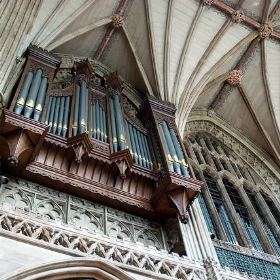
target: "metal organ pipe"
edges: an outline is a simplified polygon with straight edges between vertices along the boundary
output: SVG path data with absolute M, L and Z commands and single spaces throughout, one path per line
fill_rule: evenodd
M 29 118 L 31 115 L 32 114 L 35 103 L 36 98 L 38 94 L 38 92 L 42 78 L 42 71 L 41 69 L 37 69 L 34 79 L 33 78 L 32 83 L 28 94 L 27 101 L 25 104 L 24 111 L 24 116 Z
M 165 121 L 164 120 L 162 124 L 163 128 L 163 131 L 165 135 L 167 144 L 171 153 L 171 157 L 173 161 L 174 168 L 176 173 L 181 174 L 181 171 L 179 163 L 178 157 L 174 148 L 171 137 L 168 126 L 167 125 Z
M 49 119 L 48 124 L 50 127 L 51 132 L 52 130 L 54 118 L 54 113 L 56 105 L 57 98 L 53 97 L 51 101 L 53 102 L 49 103 L 49 107 L 51 108 L 50 111 Z
M 132 150 L 132 155 L 134 160 L 136 164 L 139 164 L 137 151 L 136 149 L 136 145 L 133 133 L 133 129 L 132 125 L 128 122 L 127 121 L 128 133 L 130 138 L 130 142 Z
M 63 123 L 63 117 L 65 106 L 65 101 L 66 97 L 62 97 L 64 96 L 60 97 L 61 101 L 59 112 L 58 121 L 58 125 L 57 129 L 58 127 L 57 134 L 60 135 L 61 135 L 62 130 L 63 126 L 62 121 Z
M 70 101 L 70 96 L 67 96 L 66 99 L 64 110 L 62 126 L 62 136 L 65 137 L 66 137 L 66 135 L 68 128 L 68 119 L 69 115 Z
M 21 90 L 16 103 L 14 110 L 15 113 L 20 114 L 21 114 L 22 110 L 26 100 L 30 87 L 34 74 L 33 72 L 29 71 L 27 75 L 25 77 Z
M 144 141 L 147 154 L 147 158 L 149 162 L 149 166 L 152 170 L 153 166 L 152 159 L 150 152 L 148 143 L 147 138 L 146 134 L 145 136 L 144 134 L 143 137 Z
M 101 124 L 101 133 L 100 131 L 101 137 L 101 141 L 104 141 L 104 136 L 105 132 L 104 125 L 104 121 L 105 121 L 103 117 L 103 110 L 101 106 L 99 104 L 99 113 Z
M 78 132 L 78 121 L 80 102 L 80 84 L 79 86 L 77 83 L 76 88 L 75 103 L 74 112 L 73 127 L 72 125 L 73 131 L 73 136 L 76 136 Z
M 113 145 L 113 151 L 116 152 L 118 151 L 118 143 L 117 138 L 116 123 L 114 107 L 113 101 L 110 97 L 109 101 L 110 109 L 110 117 L 112 129 Z
M 106 114 L 104 110 L 102 110 L 103 122 L 103 126 L 104 138 L 104 142 L 107 142 L 107 127 L 106 118 Z
M 46 123 L 48 126 L 50 116 L 51 106 L 53 98 L 54 97 L 50 96 L 48 105 L 47 110 L 45 121 L 45 125 Z
M 87 112 L 88 104 L 88 92 L 86 87 L 86 83 L 83 79 L 80 83 L 81 83 L 81 94 L 80 98 L 81 98 L 80 102 L 79 111 L 79 133 L 83 133 L 87 131 L 87 116 L 88 110 Z
M 41 82 L 39 90 L 36 101 L 35 107 L 34 116 L 33 115 L 34 120 L 39 121 L 44 105 L 45 97 L 46 97 L 47 83 L 47 77 L 43 77 L 41 81 Z
M 91 105 L 91 120 L 92 132 L 91 130 L 92 136 L 95 140 L 96 138 L 96 104 L 98 103 L 95 103 Z
M 133 125 L 132 129 L 133 133 L 133 136 L 135 140 L 135 146 L 138 157 L 138 161 L 139 165 L 143 166 L 143 162 L 140 148 L 139 146 L 137 133 L 136 129 Z
M 189 177 L 189 174 L 183 153 L 179 143 L 176 135 L 173 129 L 169 129 L 172 140 L 174 146 L 177 154 L 178 155 L 178 159 L 180 163 L 180 166 L 182 174 Z
M 98 104 L 98 112 L 99 120 L 100 126 L 99 124 L 100 128 L 100 133 L 99 140 L 103 141 L 103 133 L 104 135 L 103 130 L 103 122 L 102 113 L 101 109 L 102 110 L 100 106 Z
M 141 136 L 141 132 L 137 129 L 136 128 L 137 133 L 137 137 L 138 143 L 142 158 L 142 164 L 144 167 L 148 167 L 147 164 L 146 156 L 145 155 L 145 151 L 142 140 Z
M 100 132 L 101 132 L 100 129 L 100 124 L 101 126 L 100 121 L 99 106 L 97 102 L 96 104 L 96 116 L 95 114 L 96 120 L 96 128 L 97 126 L 96 133 L 96 139 L 99 140 L 100 140 L 100 135 L 101 137 Z
M 60 97 L 56 97 L 57 100 L 56 103 L 54 114 L 53 125 L 52 129 L 52 133 L 54 133 L 55 134 L 57 129 L 58 123 L 58 118 L 60 107 L 61 98 Z
M 113 94 L 113 101 L 115 110 L 116 124 L 117 137 L 118 141 L 119 150 L 124 150 L 126 147 L 125 135 L 124 130 L 124 125 L 122 116 L 122 112 L 120 104 L 119 95 L 115 94 Z
M 167 140 L 164 133 L 162 124 L 159 124 L 159 126 L 162 137 L 165 149 L 166 149 L 168 156 L 170 170 L 174 172 L 174 166 L 173 159 L 172 159 L 168 144 L 167 145 Z

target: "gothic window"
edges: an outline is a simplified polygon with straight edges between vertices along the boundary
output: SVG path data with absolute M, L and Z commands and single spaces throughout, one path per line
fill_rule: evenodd
M 217 159 L 214 157 L 213 156 L 213 161 L 217 171 L 220 171 L 221 169 Z
M 262 191 L 261 194 L 263 197 L 267 205 L 274 217 L 278 225 L 279 227 L 280 225 L 280 212 L 276 205 L 275 205 L 274 201 L 265 194 Z
M 223 159 L 220 159 L 220 161 L 222 165 L 224 170 L 228 170 L 228 167 L 226 163 Z
M 215 142 L 213 142 L 212 145 L 213 146 L 215 151 L 219 154 L 220 154 L 220 152 L 218 148 L 218 144 Z
M 242 176 L 236 165 L 236 164 L 231 162 L 231 164 L 238 178 L 240 179 Z
M 204 139 L 205 141 L 206 146 L 210 152 L 211 150 L 212 152 L 212 149 L 209 139 Z
M 204 176 L 207 186 L 209 190 L 214 203 L 220 219 L 223 228 L 229 241 L 233 243 L 238 243 L 237 238 L 233 229 L 229 216 L 227 212 L 223 201 L 217 188 L 215 180 L 209 175 L 208 174 L 204 172 Z
M 224 177 L 223 182 L 223 183 L 227 191 L 238 217 L 246 235 L 247 239 L 249 242 L 251 247 L 257 250 L 262 251 L 263 251 L 260 241 L 254 228 L 251 222 L 247 209 L 240 196 L 237 189 L 225 178 Z
M 277 239 L 274 235 L 271 228 L 266 221 L 266 219 L 265 214 L 263 210 L 258 202 L 254 193 L 250 192 L 250 190 L 246 188 L 244 188 L 256 212 L 259 216 L 261 221 L 261 223 L 269 239 L 271 244 L 272 244 L 273 248 L 277 254 L 278 255 L 280 256 L 280 248 L 279 243 L 280 245 L 280 241 L 279 239 L 277 243 Z
M 194 152 L 196 157 L 199 164 L 203 164 L 202 158 L 201 157 L 198 151 L 194 149 Z
M 198 197 L 198 200 L 204 217 L 206 222 L 207 227 L 211 237 L 216 237 L 217 235 L 214 226 L 212 222 L 211 217 L 205 202 L 204 198 L 202 194 L 201 193 Z

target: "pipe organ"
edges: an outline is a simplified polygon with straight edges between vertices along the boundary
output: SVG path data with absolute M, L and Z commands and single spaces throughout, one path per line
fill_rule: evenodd
M 113 206 L 119 204 L 128 211 L 148 216 L 155 219 L 165 219 L 178 213 L 183 223 L 188 221 L 187 209 L 200 191 L 201 183 L 191 177 L 187 164 L 187 157 L 175 123 L 175 107 L 171 104 L 165 103 L 153 97 L 145 97 L 140 107 L 130 100 L 129 94 L 123 92 L 124 86 L 119 76 L 115 74 L 101 76 L 96 74 L 89 60 L 77 61 L 71 69 L 59 69 L 60 61 L 59 57 L 32 45 L 28 49 L 28 59 L 17 89 L 9 109 L 4 111 L 1 120 L 1 153 L 6 162 L 6 168 L 10 165 L 15 166 L 10 172 L 16 174 L 20 172 L 28 179 L 44 181 L 46 185 L 107 204 Z

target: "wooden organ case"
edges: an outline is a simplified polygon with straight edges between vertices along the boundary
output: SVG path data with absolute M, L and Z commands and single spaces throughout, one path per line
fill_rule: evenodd
M 123 84 L 118 74 L 101 77 L 96 75 L 91 63 L 87 60 L 76 62 L 72 69 L 59 69 L 60 63 L 59 57 L 31 44 L 27 51 L 28 57 L 27 62 L 9 109 L 3 110 L 0 123 L 2 165 L 7 172 L 47 186 L 130 212 L 158 220 L 163 220 L 178 213 L 182 222 L 187 223 L 187 210 L 200 190 L 202 183 L 190 177 L 186 154 L 175 123 L 175 109 L 172 104 L 163 102 L 151 97 L 145 97 L 139 109 L 123 92 Z

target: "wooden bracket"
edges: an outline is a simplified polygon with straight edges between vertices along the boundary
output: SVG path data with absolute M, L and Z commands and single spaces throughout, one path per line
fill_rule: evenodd
M 117 166 L 120 172 L 120 176 L 123 180 L 127 176 L 133 164 L 133 160 L 130 153 L 129 149 L 124 149 L 126 150 L 119 151 L 115 153 L 111 154 L 111 161 L 116 163 Z
M 70 137 L 72 138 L 67 139 L 67 145 L 72 147 L 75 153 L 76 159 L 75 159 L 77 163 L 81 163 L 82 161 L 82 157 L 85 153 L 89 154 L 91 149 L 91 143 L 90 141 L 87 133 L 83 133 L 76 136 Z
M 168 216 L 172 216 L 178 213 L 180 217 L 181 223 L 188 223 L 188 214 L 187 212 L 189 207 L 194 200 L 197 195 L 200 191 L 203 183 L 199 181 L 192 178 L 181 175 L 174 172 L 167 172 L 163 178 L 160 182 L 151 199 L 151 202 L 156 212 L 160 212 Z
M 22 153 L 28 149 L 33 148 L 34 146 L 26 130 L 22 129 L 18 129 L 13 131 L 12 131 L 3 135 L 9 147 L 10 156 L 8 157 L 8 161 L 9 165 L 14 166 L 18 165 L 18 158 Z
M 188 205 L 190 200 L 187 193 L 186 188 L 182 186 L 180 186 L 180 187 L 171 191 L 166 192 L 166 194 L 172 202 L 173 205 L 177 208 L 181 222 L 185 224 L 188 222 L 189 218 L 189 216 L 187 210 Z

